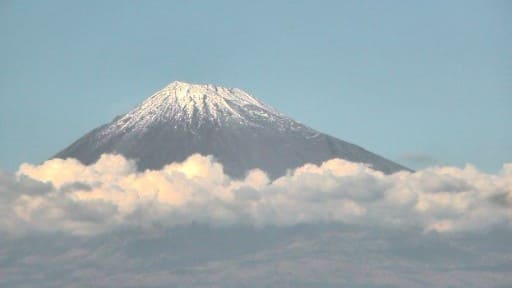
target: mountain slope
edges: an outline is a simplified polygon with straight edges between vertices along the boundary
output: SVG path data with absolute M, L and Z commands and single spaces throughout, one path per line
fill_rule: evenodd
M 119 153 L 129 158 L 136 159 L 139 170 L 158 169 L 169 163 L 183 160 L 194 153 L 213 155 L 222 163 L 227 174 L 242 178 L 249 169 L 258 168 L 266 171 L 273 178 L 283 175 L 287 170 L 309 163 L 319 164 L 327 159 L 340 158 L 355 162 L 369 163 L 375 169 L 388 173 L 408 169 L 357 146 L 316 131 L 285 116 L 239 89 L 231 89 L 209 85 L 198 85 L 179 82 L 173 82 L 147 99 L 135 109 L 88 133 L 58 154 L 54 158 L 76 158 L 85 164 L 94 163 L 102 153 Z

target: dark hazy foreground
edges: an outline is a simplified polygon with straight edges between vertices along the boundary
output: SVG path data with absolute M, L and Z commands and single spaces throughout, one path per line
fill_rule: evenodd
M 473 233 L 440 234 L 367 227 L 352 227 L 341 225 L 315 224 L 311 225 L 299 225 L 287 228 L 211 227 L 203 225 L 195 225 L 166 229 L 155 227 L 146 230 L 116 231 L 98 236 L 80 237 L 54 233 L 33 235 L 17 239 L 10 239 L 0 236 L 0 287 L 409 287 L 509 287 L 512 282 L 512 232 L 496 230 Z

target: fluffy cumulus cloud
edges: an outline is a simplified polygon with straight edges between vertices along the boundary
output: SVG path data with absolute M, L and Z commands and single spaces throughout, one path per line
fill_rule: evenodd
M 94 164 L 86 166 L 73 159 L 53 159 L 40 165 L 22 164 L 16 174 L 0 173 L 0 232 L 12 235 L 21 235 L 33 231 L 70 233 L 76 235 L 94 235 L 117 229 L 158 226 L 172 227 L 194 223 L 207 224 L 215 226 L 248 225 L 259 227 L 331 222 L 380 227 L 410 227 L 427 233 L 433 231 L 445 233 L 486 229 L 497 226 L 510 226 L 512 222 L 512 164 L 505 164 L 497 174 L 486 174 L 469 165 L 463 168 L 447 167 L 434 167 L 412 173 L 404 172 L 387 175 L 371 169 L 366 165 L 334 159 L 318 165 L 307 164 L 272 182 L 262 170 L 251 170 L 244 179 L 233 179 L 224 174 L 222 166 L 211 157 L 193 155 L 183 162 L 170 164 L 159 170 L 138 172 L 135 163 L 119 155 L 104 155 Z

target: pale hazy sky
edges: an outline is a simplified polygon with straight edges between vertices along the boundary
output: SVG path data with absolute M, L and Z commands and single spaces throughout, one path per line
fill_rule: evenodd
M 86 132 L 128 110 L 157 90 L 174 80 L 239 87 L 301 122 L 414 168 L 438 163 L 460 165 L 469 162 L 484 170 L 497 171 L 503 162 L 512 162 L 512 138 L 509 127 L 512 122 L 512 7 L 511 1 L 74 1 L 1 1 L 0 6 L 0 169 L 14 170 L 22 162 L 39 162 L 49 157 Z

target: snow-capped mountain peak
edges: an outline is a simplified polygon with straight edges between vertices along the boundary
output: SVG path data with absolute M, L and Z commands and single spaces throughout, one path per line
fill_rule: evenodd
M 191 128 L 207 121 L 221 125 L 244 125 L 257 126 L 259 121 L 265 118 L 270 121 L 282 122 L 285 117 L 274 109 L 251 96 L 241 89 L 220 87 L 209 84 L 194 84 L 178 81 L 174 81 L 155 93 L 140 105 L 116 121 L 118 125 L 113 125 L 112 130 L 122 130 L 137 127 L 141 129 L 156 122 L 175 122 L 181 124 L 186 124 Z
M 350 161 L 367 163 L 376 169 L 389 173 L 405 169 L 401 166 L 357 146 L 324 134 L 283 115 L 240 89 L 219 87 L 209 84 L 201 85 L 175 81 L 155 93 L 129 112 L 116 118 L 110 123 L 96 128 L 56 155 L 59 158 L 73 157 L 87 164 L 94 162 L 104 153 L 119 153 L 129 158 L 136 159 L 139 169 L 159 169 L 167 164 L 185 159 L 195 153 L 215 156 L 223 165 L 227 174 L 242 178 L 249 169 L 259 168 L 267 172 L 272 177 L 282 176 L 287 170 L 309 163 L 318 164 L 333 158 L 342 158 Z

